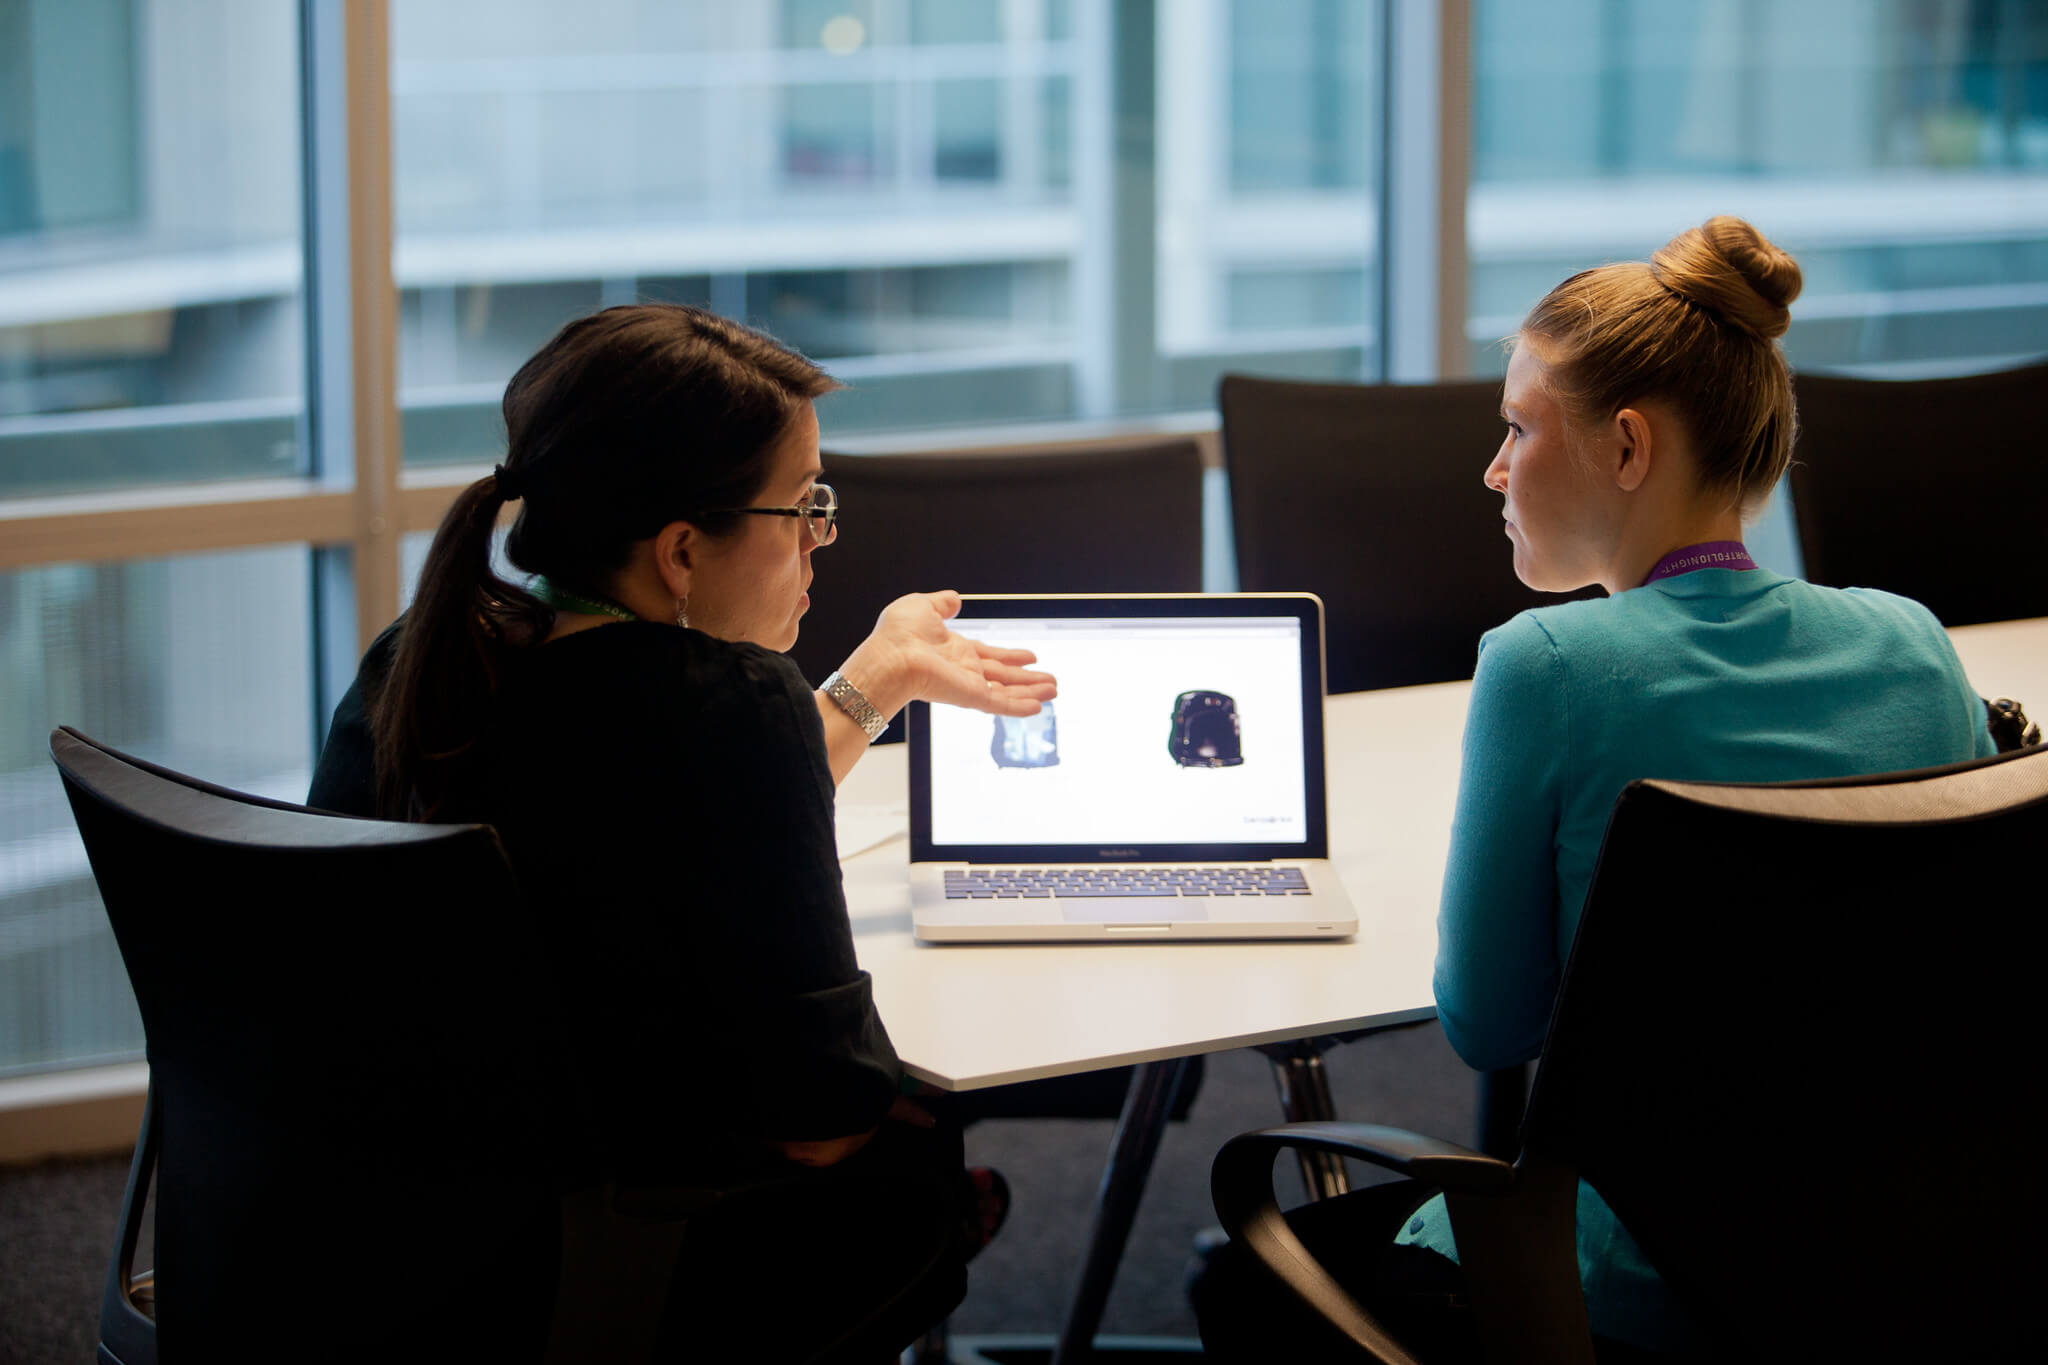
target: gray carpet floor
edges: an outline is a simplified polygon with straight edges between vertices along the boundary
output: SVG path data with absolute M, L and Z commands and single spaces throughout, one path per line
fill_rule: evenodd
M 1076 1277 L 1113 1124 L 1105 1120 L 1004 1120 L 980 1123 L 968 1131 L 969 1160 L 1003 1170 L 1013 1189 L 1013 1212 L 999 1239 L 974 1263 L 969 1296 L 951 1321 L 956 1336 L 1054 1333 Z M 0 1168 L 0 1365 L 88 1365 L 93 1359 L 98 1298 L 127 1169 L 126 1157 Z M 1237 1132 L 1275 1124 L 1279 1114 L 1270 1065 L 1256 1053 L 1234 1052 L 1210 1056 L 1203 1088 L 1186 1122 L 1173 1124 L 1166 1135 L 1106 1312 L 1105 1335 L 1192 1338 L 1195 1328 L 1182 1289 L 1182 1277 L 1195 1234 L 1214 1223 L 1207 1192 L 1209 1163 L 1220 1143 Z M 1406 1127 L 1466 1142 L 1473 1141 L 1476 1084 L 1433 1024 L 1368 1038 L 1333 1051 L 1326 1062 L 1340 1117 Z M 1283 1196 L 1299 1194 L 1291 1169 L 1283 1167 Z M 1380 1177 L 1360 1168 L 1352 1174 L 1357 1185 Z

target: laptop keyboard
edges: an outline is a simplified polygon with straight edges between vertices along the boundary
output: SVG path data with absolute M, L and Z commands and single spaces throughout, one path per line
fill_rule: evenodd
M 1249 865 L 1238 867 L 1137 868 L 1110 866 L 1071 868 L 1032 867 L 948 869 L 943 873 L 946 899 L 1165 897 L 1307 896 L 1311 893 L 1302 868 L 1282 865 Z

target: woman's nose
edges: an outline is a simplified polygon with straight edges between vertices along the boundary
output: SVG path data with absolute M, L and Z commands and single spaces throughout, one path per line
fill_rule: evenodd
M 1508 460 L 1504 442 L 1502 448 L 1496 455 L 1484 472 L 1483 481 L 1488 488 L 1504 495 L 1507 485 Z

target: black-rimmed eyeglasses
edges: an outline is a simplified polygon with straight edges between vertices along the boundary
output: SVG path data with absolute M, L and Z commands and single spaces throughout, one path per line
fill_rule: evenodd
M 807 494 L 792 506 L 719 509 L 720 513 L 784 516 L 803 518 L 815 544 L 820 546 L 830 543 L 836 533 L 836 514 L 838 506 L 835 491 L 828 485 L 818 483 L 812 485 Z

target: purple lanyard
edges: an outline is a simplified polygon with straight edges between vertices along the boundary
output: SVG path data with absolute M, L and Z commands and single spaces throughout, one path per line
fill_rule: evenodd
M 1741 541 L 1720 541 L 1689 545 L 1670 552 L 1657 562 L 1644 581 L 1644 585 L 1666 578 L 1701 569 L 1716 568 L 1735 570 L 1753 570 L 1758 568 Z

